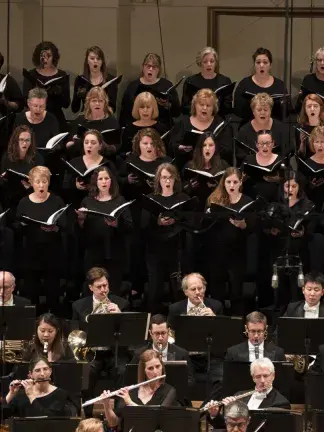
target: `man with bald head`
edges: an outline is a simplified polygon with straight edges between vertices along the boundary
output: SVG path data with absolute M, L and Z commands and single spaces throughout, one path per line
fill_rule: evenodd
M 6 306 L 27 306 L 31 305 L 31 301 L 23 297 L 17 296 L 13 294 L 16 286 L 15 283 L 15 278 L 13 274 L 7 271 L 0 271 L 0 305 L 4 304 Z

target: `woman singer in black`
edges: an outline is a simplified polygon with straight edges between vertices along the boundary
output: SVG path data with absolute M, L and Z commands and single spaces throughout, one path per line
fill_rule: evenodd
M 127 207 L 121 212 L 119 217 L 115 221 L 103 215 L 108 214 L 125 203 L 124 197 L 119 194 L 119 189 L 116 177 L 107 167 L 101 167 L 96 169 L 92 175 L 89 187 L 89 195 L 82 200 L 81 206 L 77 212 L 79 226 L 83 228 L 85 240 L 85 274 L 91 267 L 104 267 L 108 271 L 110 287 L 115 294 L 120 294 L 120 289 L 122 281 L 123 271 L 127 269 L 128 258 L 127 260 L 126 235 L 132 230 L 132 224 L 131 213 Z M 98 212 L 102 214 L 87 213 L 87 210 Z
M 30 184 L 32 185 L 33 191 L 30 195 L 23 198 L 18 204 L 16 217 L 17 221 L 16 225 L 17 231 L 25 240 L 21 245 L 20 254 L 20 261 L 22 269 L 24 281 L 23 288 L 21 286 L 21 291 L 22 295 L 32 300 L 32 304 L 38 304 L 40 289 L 40 281 L 43 280 L 44 288 L 46 294 L 47 304 L 52 311 L 58 308 L 60 280 L 62 273 L 64 258 L 64 249 L 62 239 L 62 232 L 66 227 L 66 220 L 64 212 L 56 223 L 46 223 L 51 215 L 64 207 L 63 200 L 49 191 L 50 178 L 51 174 L 47 167 L 38 166 L 33 168 L 28 174 Z M 24 217 L 25 216 L 40 222 L 35 222 Z
M 210 223 L 212 227 L 206 232 L 204 244 L 206 269 L 209 276 L 209 291 L 212 298 L 220 300 L 224 303 L 225 299 L 230 299 L 231 303 L 231 313 L 235 315 L 243 315 L 247 313 L 245 301 L 243 298 L 243 284 L 246 272 L 246 249 L 247 237 L 252 228 L 254 216 L 247 218 L 245 213 L 241 215 L 229 212 L 225 215 L 222 211 L 222 207 L 227 207 L 237 211 L 241 210 L 243 206 L 248 204 L 253 200 L 242 193 L 243 183 L 243 174 L 238 168 L 228 167 L 221 179 L 219 184 L 209 197 L 207 203 L 207 220 L 209 214 L 211 217 Z M 229 296 L 226 292 L 227 282 L 229 286 Z
M 147 309 L 152 313 L 158 313 L 162 311 L 161 302 L 163 297 L 164 285 L 164 281 L 168 280 L 173 290 L 174 284 L 172 278 L 179 272 L 180 262 L 180 252 L 182 248 L 182 228 L 178 220 L 176 219 L 161 207 L 161 213 L 158 215 L 147 212 L 144 212 L 143 217 L 144 229 L 146 244 L 146 259 L 148 275 Z M 165 163 L 159 166 L 156 172 L 154 180 L 154 192 L 148 195 L 152 200 L 168 208 L 185 201 L 189 199 L 188 195 L 182 192 L 180 176 L 173 164 Z M 173 291 L 171 295 L 175 301 L 177 292 Z
M 87 94 L 92 87 L 97 86 L 101 87 L 114 78 L 114 76 L 109 74 L 108 71 L 104 53 L 100 47 L 96 46 L 92 46 L 86 50 L 82 75 L 78 75 L 75 80 L 73 97 L 71 105 L 72 112 L 76 113 L 84 108 L 84 103 Z M 107 94 L 110 105 L 114 112 L 116 109 L 116 105 L 118 89 L 118 83 L 115 81 L 105 87 L 104 90 Z
M 36 87 L 38 87 L 46 89 L 48 95 L 47 106 L 47 110 L 55 116 L 59 124 L 60 133 L 66 131 L 67 127 L 66 120 L 63 112 L 63 108 L 67 109 L 70 105 L 70 89 L 69 76 L 62 70 L 57 68 L 60 57 L 58 48 L 51 42 L 47 41 L 43 41 L 36 46 L 33 53 L 32 60 L 35 68 L 28 71 L 28 74 L 24 74 L 23 89 L 23 96 L 27 99 L 30 90 Z

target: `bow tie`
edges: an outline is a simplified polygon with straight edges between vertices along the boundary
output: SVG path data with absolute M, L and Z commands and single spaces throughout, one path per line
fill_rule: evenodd
M 304 311 L 309 312 L 317 312 L 318 310 L 318 306 L 309 306 L 309 305 L 305 303 L 304 307 Z
M 267 393 L 265 392 L 260 392 L 256 391 L 254 394 L 254 396 L 256 399 L 263 400 L 267 397 Z

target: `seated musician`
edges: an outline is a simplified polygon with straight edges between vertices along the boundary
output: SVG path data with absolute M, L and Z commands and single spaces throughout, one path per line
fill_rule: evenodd
M 232 432 L 237 427 L 240 432 L 246 432 L 250 421 L 249 410 L 245 402 L 238 400 L 233 402 L 232 402 L 225 406 L 224 413 L 224 419 L 226 427 L 226 432 Z
M 16 286 L 15 283 L 15 278 L 13 274 L 7 271 L 0 271 L 0 304 L 1 306 L 4 298 L 4 306 L 27 306 L 31 305 L 30 300 L 13 294 Z
M 324 293 L 324 275 L 320 273 L 310 273 L 305 276 L 304 281 L 304 286 L 302 290 L 304 296 L 304 300 L 296 302 L 289 303 L 286 311 L 284 315 L 286 317 L 296 317 L 313 318 L 324 317 L 324 305 L 321 301 L 322 297 Z
M 121 423 L 122 410 L 125 406 L 148 405 L 161 406 L 168 407 L 177 405 L 177 399 L 176 390 L 162 379 L 161 379 L 129 391 L 127 387 L 121 389 L 118 393 L 120 400 L 117 400 L 115 408 L 112 408 L 112 399 L 103 399 L 105 414 L 106 419 L 110 427 L 115 427 Z M 153 350 L 146 350 L 141 354 L 138 369 L 138 381 L 139 383 L 164 375 L 165 372 L 163 362 L 161 361 L 159 353 Z M 110 392 L 105 390 L 102 395 L 108 396 Z
M 78 320 L 81 328 L 86 326 L 88 316 L 92 314 L 98 314 L 119 313 L 128 309 L 129 305 L 128 301 L 115 295 L 109 293 L 109 288 L 108 273 L 104 268 L 98 267 L 94 267 L 87 272 L 87 283 L 89 288 L 93 295 L 85 297 L 76 301 L 72 304 L 72 320 Z M 89 380 L 89 385 L 84 397 L 89 399 L 93 397 L 96 384 L 98 380 L 99 374 L 103 370 L 111 376 L 114 366 L 114 354 L 110 347 L 103 347 L 96 350 L 96 358 L 90 363 Z M 119 366 L 119 370 L 117 373 L 117 379 L 120 378 L 128 361 L 128 356 L 124 353 L 124 349 L 120 347 L 118 360 Z M 92 406 L 85 407 L 85 414 L 88 418 L 92 416 Z
M 152 349 L 162 355 L 162 361 L 179 361 L 184 360 L 187 362 L 188 370 L 188 380 L 189 384 L 194 384 L 194 378 L 192 364 L 188 352 L 184 349 L 174 344 L 169 342 L 169 327 L 166 318 L 160 314 L 156 314 L 151 317 L 149 328 L 149 333 L 152 339 L 146 345 L 136 350 L 130 364 L 139 364 L 140 355 L 147 349 Z
M 228 361 L 242 361 L 251 362 L 258 358 L 262 358 L 266 357 L 273 361 L 285 361 L 284 349 L 278 347 L 272 342 L 266 342 L 267 334 L 267 319 L 265 315 L 260 312 L 255 311 L 247 315 L 245 326 L 245 334 L 249 339 L 246 341 L 228 348 L 225 358 Z
M 81 420 L 78 426 L 75 431 L 76 432 L 104 432 L 105 430 L 102 421 L 96 418 L 89 418 L 87 419 Z
M 169 306 L 168 322 L 172 328 L 174 324 L 174 317 L 183 314 L 205 316 L 221 315 L 223 311 L 223 305 L 217 300 L 205 298 L 206 288 L 207 283 L 204 277 L 198 273 L 192 273 L 185 276 L 182 281 L 182 289 L 187 299 L 175 303 Z
M 252 378 L 255 384 L 255 390 L 253 394 L 244 396 L 249 391 L 238 392 L 235 396 L 226 398 L 222 400 L 222 404 L 226 406 L 231 402 L 235 401 L 238 397 L 242 396 L 242 401 L 245 402 L 250 410 L 255 410 L 257 409 L 274 407 L 279 408 L 290 409 L 290 404 L 288 400 L 272 386 L 275 376 L 275 369 L 271 360 L 267 358 L 260 359 L 257 359 L 252 362 L 250 366 L 250 370 Z M 209 409 L 209 420 L 214 427 L 215 428 L 222 428 L 224 420 L 220 414 L 220 406 L 215 406 L 210 408 Z M 212 405 L 213 401 L 209 404 Z
M 75 359 L 72 351 L 67 342 L 63 340 L 62 330 L 60 321 L 53 313 L 45 313 L 38 318 L 36 324 L 36 334 L 23 354 L 23 361 L 29 361 L 36 356 L 46 357 L 49 362 L 68 361 L 74 361 Z
M 29 377 L 25 380 L 13 380 L 10 384 L 8 393 L 5 399 L 5 409 L 7 412 L 7 417 L 12 416 L 18 417 L 49 416 L 53 417 L 62 416 L 75 416 L 78 412 L 78 408 L 74 404 L 66 391 L 51 384 L 51 378 L 52 370 L 49 362 L 45 358 L 37 357 L 29 363 Z

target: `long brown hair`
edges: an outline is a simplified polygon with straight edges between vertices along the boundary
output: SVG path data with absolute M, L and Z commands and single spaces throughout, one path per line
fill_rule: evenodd
M 163 362 L 161 361 L 160 354 L 152 349 L 148 349 L 143 352 L 140 356 L 140 358 L 138 366 L 138 384 L 147 380 L 147 377 L 145 373 L 145 367 L 147 362 L 153 359 L 158 359 L 160 362 L 162 366 L 162 375 L 166 374 L 165 373 L 165 368 Z M 161 381 L 164 382 L 164 379 Z
M 212 139 L 215 145 L 215 152 L 210 161 L 211 165 L 210 173 L 215 174 L 221 170 L 221 160 L 220 156 L 218 152 L 217 144 L 215 140 L 215 136 L 211 132 L 207 132 L 202 134 L 198 141 L 193 153 L 193 157 L 189 164 L 190 168 L 200 170 L 204 169 L 204 165 L 203 148 L 205 142 L 208 138 Z
M 83 145 L 84 145 L 85 138 L 90 134 L 95 135 L 99 143 L 101 146 L 98 153 L 102 155 L 105 147 L 106 146 L 102 135 L 101 132 L 95 129 L 91 129 L 87 131 L 86 131 L 84 135 L 83 136 Z M 83 151 L 84 151 L 84 147 L 83 146 Z
M 112 199 L 116 198 L 119 194 L 119 188 L 117 180 L 111 169 L 105 166 L 100 167 L 93 171 L 93 173 L 91 177 L 89 188 L 89 197 L 94 198 L 98 197 L 99 190 L 97 184 L 98 177 L 100 172 L 105 171 L 109 176 L 111 180 L 111 183 L 109 191 L 110 194 Z
M 151 138 L 152 140 L 152 144 L 156 151 L 157 159 L 166 155 L 166 152 L 164 144 L 159 134 L 155 129 L 151 128 L 144 128 L 139 131 L 134 137 L 132 141 L 132 153 L 136 155 L 136 156 L 140 156 L 141 152 L 140 151 L 140 141 L 146 136 Z
M 43 322 L 55 328 L 56 334 L 52 346 L 52 350 L 54 358 L 53 361 L 59 360 L 64 354 L 65 349 L 63 343 L 63 338 L 61 325 L 59 320 L 54 314 L 50 313 L 45 313 L 38 318 L 36 324 L 36 332 L 34 338 L 34 347 L 37 355 L 42 356 L 43 354 L 44 347 L 40 340 L 38 336 L 38 328 L 42 322 Z
M 113 110 L 112 109 L 109 105 L 109 99 L 105 91 L 105 90 L 100 87 L 96 86 L 97 87 L 94 87 L 87 93 L 85 101 L 84 110 L 84 115 L 85 119 L 90 120 L 92 119 L 91 112 L 90 103 L 91 99 L 102 99 L 104 102 L 104 113 L 109 117 L 113 114 Z
M 213 204 L 218 204 L 226 206 L 230 205 L 230 199 L 225 187 L 225 182 L 228 177 L 235 174 L 241 182 L 243 175 L 242 173 L 238 168 L 234 167 L 228 167 L 225 171 L 219 183 L 219 184 L 209 197 L 208 200 L 208 205 Z
M 320 119 L 320 125 L 324 125 L 324 103 L 322 99 L 322 98 L 315 94 L 310 94 L 305 97 L 305 98 L 303 102 L 299 117 L 298 118 L 298 123 L 301 124 L 309 124 L 309 120 L 306 111 L 306 104 L 308 100 L 314 101 L 315 102 L 319 104 L 320 108 L 319 121 Z
M 182 186 L 180 176 L 178 171 L 176 167 L 170 163 L 164 163 L 160 165 L 159 165 L 155 174 L 154 181 L 154 193 L 157 194 L 161 194 L 162 190 L 160 183 L 160 179 L 161 175 L 163 169 L 167 170 L 175 180 L 173 189 L 173 193 L 177 193 L 181 192 L 182 188 Z
M 102 74 L 104 81 L 106 80 L 108 72 L 107 69 L 104 52 L 103 51 L 100 47 L 96 46 L 91 46 L 86 50 L 83 69 L 83 74 L 88 80 L 90 77 L 90 70 L 88 62 L 88 57 L 91 52 L 92 52 L 102 61 L 102 65 L 100 70 Z
M 29 133 L 31 138 L 31 142 L 26 154 L 25 160 L 29 163 L 33 162 L 35 160 L 36 150 L 35 136 L 32 130 L 26 125 L 18 125 L 14 130 L 11 136 L 8 146 L 8 152 L 7 150 L 8 157 L 11 162 L 16 162 L 20 160 L 19 151 L 19 137 L 21 133 L 25 132 Z

